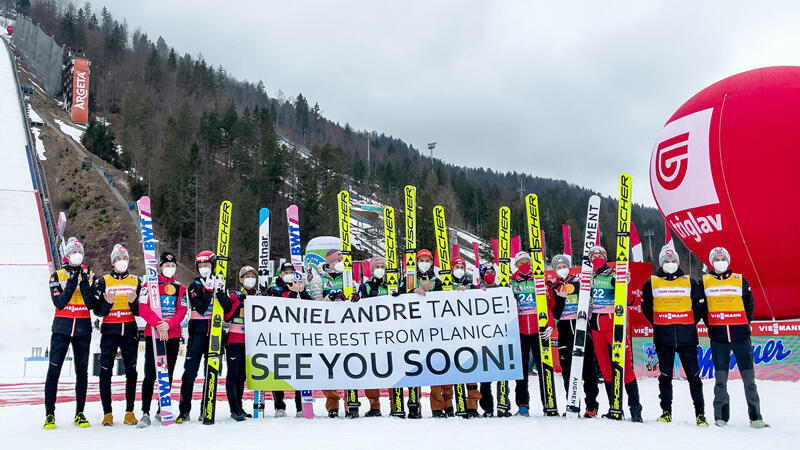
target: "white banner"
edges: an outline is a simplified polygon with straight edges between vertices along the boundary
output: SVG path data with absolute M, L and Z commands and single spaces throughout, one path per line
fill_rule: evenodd
M 430 292 L 425 296 L 414 294 L 366 298 L 357 303 L 309 301 L 276 297 L 248 296 L 245 301 L 245 322 L 248 388 L 255 390 L 291 390 L 381 388 L 440 385 L 520 379 L 523 373 L 519 336 L 516 301 L 510 288 L 494 288 L 487 290 Z

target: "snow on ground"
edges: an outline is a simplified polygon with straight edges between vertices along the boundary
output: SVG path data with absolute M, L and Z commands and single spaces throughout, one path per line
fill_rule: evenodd
M 45 147 L 43 142 L 40 137 L 40 129 L 36 127 L 32 127 L 31 132 L 34 137 L 35 145 L 38 156 L 40 160 L 46 160 L 45 151 Z
M 467 449 L 581 448 L 598 449 L 687 449 L 692 448 L 727 449 L 796 449 L 800 434 L 794 418 L 796 401 L 800 396 L 800 383 L 764 381 L 758 383 L 764 419 L 773 427 L 763 430 L 750 429 L 748 425 L 741 380 L 730 380 L 729 386 L 732 420 L 727 428 L 699 428 L 695 425 L 686 381 L 675 382 L 674 423 L 665 424 L 654 421 L 659 416 L 657 380 L 653 379 L 639 380 L 646 423 L 614 422 L 603 419 L 581 419 L 545 418 L 541 416 L 464 420 L 459 418 L 431 419 L 427 398 L 423 398 L 424 419 L 415 421 L 390 418 L 327 419 L 322 398 L 315 399 L 315 421 L 291 417 L 275 419 L 271 401 L 267 403 L 268 418 L 237 423 L 229 418 L 227 402 L 221 402 L 215 426 L 205 426 L 195 421 L 186 424 L 163 427 L 157 424 L 147 429 L 137 429 L 119 424 L 110 428 L 99 427 L 103 409 L 98 401 L 87 404 L 86 414 L 92 425 L 89 429 L 77 429 L 71 423 L 75 403 L 58 403 L 56 411 L 58 429 L 44 432 L 41 427 L 44 419 L 44 406 L 17 406 L 0 408 L 0 427 L 4 432 L 4 448 L 84 448 L 96 446 L 119 448 L 204 448 L 212 439 L 216 448 L 233 448 L 264 447 L 284 449 L 296 448 L 409 450 L 462 448 Z M 704 390 L 709 416 L 713 397 L 713 383 L 705 381 Z M 120 421 L 124 412 L 124 401 L 113 403 L 116 421 Z M 199 414 L 199 400 L 195 400 L 192 411 L 193 420 Z M 388 410 L 388 397 L 381 398 L 384 415 Z M 289 415 L 294 413 L 293 401 L 287 401 Z M 362 413 L 366 411 L 366 399 L 362 397 Z M 539 381 L 533 376 L 531 386 Z
M 28 116 L 31 122 L 34 122 L 43 123 L 43 119 L 41 117 L 32 107 L 29 103 L 26 106 Z
M 74 140 L 80 144 L 84 130 L 74 125 L 67 124 L 59 119 L 55 119 L 55 121 L 59 127 L 62 132 L 70 136 Z

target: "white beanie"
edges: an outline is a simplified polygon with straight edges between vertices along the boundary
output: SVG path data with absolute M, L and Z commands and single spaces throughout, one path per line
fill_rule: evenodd
M 65 246 L 65 255 L 69 255 L 72 252 L 77 250 L 82 254 L 84 253 L 84 249 L 82 243 L 78 239 L 74 237 L 70 237 L 67 242 Z
M 523 259 L 527 259 L 532 262 L 532 259 L 529 253 L 525 251 L 521 251 L 517 252 L 514 258 L 514 262 L 515 264 L 519 261 Z
M 111 255 L 111 260 L 112 264 L 114 263 L 115 259 L 119 256 L 123 256 L 130 257 L 126 248 L 120 244 L 115 244 L 115 245 L 112 250 Z
M 675 250 L 675 249 L 670 246 L 663 246 L 659 254 L 659 266 L 663 266 L 665 260 L 669 259 L 673 259 L 680 263 L 679 254 Z
M 730 263 L 730 255 L 728 251 L 728 250 L 723 247 L 719 246 L 721 247 L 716 247 L 711 250 L 709 257 L 709 261 L 713 267 L 713 261 L 715 257 L 720 256 L 724 256 L 729 263 Z

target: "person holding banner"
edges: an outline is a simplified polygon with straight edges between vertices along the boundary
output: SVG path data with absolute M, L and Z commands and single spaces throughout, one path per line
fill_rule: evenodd
M 417 274 L 416 278 L 417 286 L 414 292 L 424 296 L 427 292 L 434 291 L 442 291 L 442 285 L 441 280 L 436 276 L 433 263 L 433 255 L 428 249 L 422 249 L 417 252 Z M 431 386 L 430 400 L 433 418 L 443 418 L 454 417 L 455 413 L 453 405 L 453 390 L 452 385 L 441 385 L 437 386 Z
M 642 311 L 645 317 L 653 326 L 653 341 L 658 358 L 660 370 L 659 380 L 660 404 L 663 412 L 658 420 L 662 422 L 671 422 L 673 392 L 672 383 L 675 354 L 677 353 L 686 375 L 694 405 L 697 426 L 708 427 L 704 413 L 704 402 L 697 349 L 699 343 L 696 326 L 700 319 L 699 302 L 704 296 L 698 284 L 679 268 L 679 254 L 671 247 L 665 246 L 660 251 L 658 272 L 646 281 L 642 289 Z
M 186 354 L 181 382 L 179 412 L 176 423 L 183 423 L 189 420 L 194 384 L 203 358 L 207 358 L 211 326 L 210 321 L 212 314 L 214 297 L 217 285 L 221 285 L 225 282 L 214 275 L 217 260 L 216 256 L 212 251 L 206 250 L 196 254 L 196 269 L 199 275 L 189 284 L 187 290 L 191 311 L 188 326 L 188 339 L 185 349 Z M 230 302 L 221 296 L 220 303 L 226 313 L 230 311 Z
M 754 364 L 749 325 L 753 317 L 754 303 L 749 283 L 741 274 L 732 272 L 729 267 L 730 253 L 723 247 L 715 247 L 709 254 L 710 271 L 702 277 L 701 289 L 704 293 L 705 301 L 701 303 L 701 313 L 708 328 L 715 376 L 714 399 L 715 424 L 721 427 L 726 426 L 730 416 L 729 405 L 730 400 L 727 390 L 727 383 L 732 352 L 734 354 L 744 386 L 750 424 L 754 428 L 764 428 L 770 426 L 763 421 L 760 411 L 760 401 L 755 382 Z
M 171 385 L 181 337 L 181 323 L 186 315 L 188 309 L 184 301 L 187 289 L 174 278 L 177 267 L 177 260 L 173 253 L 164 251 L 161 255 L 159 265 L 160 273 L 158 277 L 159 299 L 148 299 L 147 281 L 144 283 L 140 294 L 140 316 L 146 321 L 145 332 L 145 344 L 144 377 L 142 384 L 142 415 L 137 426 L 141 428 L 150 426 L 151 422 L 149 414 L 153 396 L 154 384 L 156 380 L 156 367 L 154 343 L 152 337 L 154 327 L 161 340 L 165 341 L 169 381 Z M 161 318 L 150 307 L 150 302 L 161 302 Z M 160 418 L 160 406 L 155 418 Z
M 246 360 L 244 338 L 244 301 L 247 295 L 256 295 L 258 271 L 251 266 L 243 266 L 239 272 L 239 281 L 243 289 L 225 293 L 220 293 L 219 297 L 227 297 L 231 305 L 230 311 L 225 314 L 224 318 L 229 324 L 225 347 L 227 368 L 226 381 L 226 391 L 231 417 L 236 421 L 240 422 L 253 416 L 243 410 L 242 401 L 246 376 Z
M 359 286 L 359 294 L 360 298 L 365 298 L 381 296 L 389 294 L 385 276 L 386 272 L 386 259 L 380 256 L 374 256 L 369 261 L 371 277 Z M 370 402 L 370 408 L 364 417 L 379 417 L 382 415 L 380 409 L 380 400 L 379 402 L 380 393 L 379 389 L 365 389 L 365 394 Z
M 494 399 L 492 391 L 492 382 L 481 382 L 479 389 L 480 396 L 479 404 L 484 412 L 483 413 L 483 417 L 494 417 Z M 490 288 L 498 287 L 495 269 L 492 263 L 488 262 L 482 264 L 479 269 L 479 283 L 477 287 L 483 290 Z
M 555 303 L 552 309 L 554 317 L 557 321 L 559 359 L 565 391 L 569 391 L 569 377 L 571 365 L 578 305 L 578 294 L 580 290 L 580 281 L 578 276 L 570 273 L 570 259 L 565 255 L 558 254 L 552 258 L 551 264 L 556 272 L 557 280 L 547 282 Z M 591 334 L 587 334 L 585 342 L 585 351 L 582 376 L 585 399 L 584 418 L 593 418 L 597 416 L 599 405 L 597 399 L 599 391 L 596 375 L 594 349 Z
M 308 292 L 302 278 L 297 279 L 294 266 L 291 262 L 284 262 L 279 269 L 279 275 L 267 290 L 266 295 L 271 296 L 289 298 L 295 299 L 312 300 L 311 296 Z M 285 395 L 283 391 L 272 391 L 275 410 L 275 417 L 286 417 L 286 410 Z M 302 417 L 302 401 L 300 391 L 295 391 L 294 401 L 296 409 L 296 417 Z
M 519 408 L 518 415 L 529 416 L 529 408 L 530 396 L 528 386 L 528 371 L 531 355 L 536 366 L 538 374 L 542 374 L 541 361 L 540 339 L 538 321 L 538 315 L 536 309 L 535 286 L 532 269 L 532 258 L 526 251 L 520 251 L 515 255 L 514 264 L 516 270 L 510 277 L 512 289 L 517 299 L 517 305 L 520 310 L 519 321 L 520 340 L 524 373 L 522 379 L 516 381 L 515 390 L 515 400 Z M 548 339 L 554 328 L 553 314 L 550 313 L 545 335 Z M 545 394 L 543 385 L 539 382 L 539 392 L 543 406 L 545 403 Z
M 611 346 L 613 339 L 613 308 L 615 293 L 615 276 L 614 269 L 607 264 L 607 252 L 603 247 L 596 245 L 589 250 L 588 255 L 594 272 L 591 283 L 591 300 L 592 304 L 591 325 L 595 354 L 604 379 L 607 393 L 610 403 L 613 396 L 611 360 Z M 632 422 L 642 422 L 641 412 L 642 408 L 639 395 L 638 385 L 632 363 L 632 355 L 630 341 L 630 336 L 626 345 L 624 375 L 625 390 L 628 396 L 628 403 Z M 612 417 L 607 413 L 604 417 Z
M 457 257 L 452 260 L 452 282 L 456 290 L 461 291 L 473 288 L 472 278 L 466 271 L 466 262 L 463 258 Z M 480 417 L 477 408 L 482 396 L 480 392 L 478 383 L 466 383 L 467 393 L 467 408 L 465 418 L 475 418 Z
M 129 254 L 123 245 L 116 243 L 111 253 L 112 271 L 97 280 L 94 285 L 97 299 L 94 311 L 96 315 L 102 317 L 100 351 L 100 394 L 104 415 L 102 426 L 113 426 L 111 383 L 112 371 L 118 350 L 121 354 L 125 367 L 126 384 L 125 388 L 126 410 L 123 423 L 127 425 L 136 425 L 138 421 L 133 413 L 136 394 L 138 345 L 138 328 L 134 316 L 139 316 L 139 307 L 138 294 L 141 288 L 141 279 L 128 273 Z

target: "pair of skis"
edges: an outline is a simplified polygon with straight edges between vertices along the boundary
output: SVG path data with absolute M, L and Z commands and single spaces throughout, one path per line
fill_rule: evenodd
M 385 250 L 387 290 L 389 295 L 393 295 L 397 293 L 399 289 L 399 278 L 397 260 L 396 232 L 395 211 L 391 206 L 384 207 L 384 244 Z M 403 402 L 403 388 L 389 388 L 390 402 L 390 416 L 396 417 L 405 418 L 405 412 Z
M 351 299 L 355 288 L 354 284 L 352 266 L 350 220 L 350 195 L 348 191 L 344 190 L 337 195 L 338 204 L 339 234 L 341 245 L 341 252 L 343 256 L 344 271 L 342 275 L 343 279 L 343 294 L 348 300 Z M 359 411 L 360 403 L 358 399 L 358 390 L 352 389 L 346 390 L 346 397 L 347 417 L 351 418 L 355 418 L 359 417 Z
M 416 274 L 417 270 L 416 263 L 416 214 L 417 210 L 416 201 L 416 187 L 407 184 L 404 189 L 405 243 L 405 256 L 404 260 L 405 272 L 405 284 L 406 294 L 415 291 L 417 280 Z M 409 411 L 408 418 L 415 419 L 421 418 L 420 386 L 408 387 L 408 405 Z M 401 387 L 398 394 L 392 397 L 392 415 L 404 416 L 403 409 L 403 392 Z
M 610 418 L 621 420 L 623 416 L 622 410 L 624 370 L 626 356 L 627 326 L 627 287 L 631 209 L 631 189 L 632 181 L 630 175 L 623 173 L 620 177 L 620 194 L 618 207 L 616 264 L 615 273 L 615 291 L 612 350 L 612 397 L 610 401 Z M 567 399 L 567 417 L 580 417 L 580 399 L 578 390 L 581 383 L 587 330 L 591 304 L 591 284 L 593 273 L 592 266 L 588 257 L 589 249 L 595 245 L 599 231 L 600 196 L 593 195 L 589 199 L 583 252 L 575 336 Z
M 270 242 L 271 232 L 271 214 L 269 208 L 262 208 L 259 212 L 259 262 L 258 273 L 259 292 L 262 296 L 266 294 L 273 276 L 273 263 L 270 259 L 271 246 Z M 297 205 L 290 205 L 287 209 L 287 220 L 289 236 L 290 257 L 296 273 L 302 279 L 303 270 L 302 261 L 302 253 L 300 237 L 299 212 Z M 314 419 L 313 398 L 311 390 L 303 390 L 300 394 L 302 398 L 302 409 L 303 417 L 307 419 Z M 265 403 L 266 391 L 254 391 L 254 418 L 265 418 Z

